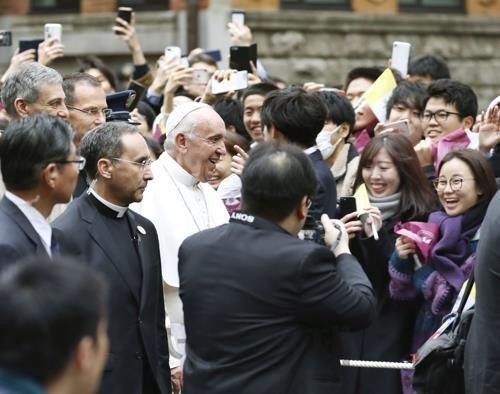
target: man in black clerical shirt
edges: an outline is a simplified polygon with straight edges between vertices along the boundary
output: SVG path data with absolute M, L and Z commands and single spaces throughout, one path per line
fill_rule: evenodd
M 153 177 L 150 168 L 151 161 L 147 145 L 136 127 L 124 122 L 112 122 L 100 125 L 85 135 L 80 144 L 80 154 L 87 159 L 85 169 L 90 186 L 89 190 L 70 204 L 66 210 L 54 223 L 54 227 L 60 229 L 65 235 L 61 240 L 61 251 L 88 262 L 93 267 L 104 274 L 111 286 L 109 312 L 109 326 L 110 350 L 99 393 L 114 394 L 171 393 L 170 372 L 168 361 L 168 347 L 166 334 L 158 238 L 153 224 L 142 216 L 127 209 L 130 203 L 141 201 L 147 183 Z

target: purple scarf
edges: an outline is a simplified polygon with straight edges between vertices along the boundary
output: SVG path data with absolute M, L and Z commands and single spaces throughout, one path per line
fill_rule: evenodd
M 431 251 L 431 259 L 434 270 L 425 281 L 424 296 L 431 304 L 431 311 L 438 316 L 448 313 L 451 308 L 453 300 L 460 290 L 475 260 L 475 253 L 471 254 L 469 243 L 479 228 L 488 204 L 478 204 L 463 215 L 451 217 L 442 211 L 435 212 L 430 215 L 428 221 L 440 225 L 440 238 Z

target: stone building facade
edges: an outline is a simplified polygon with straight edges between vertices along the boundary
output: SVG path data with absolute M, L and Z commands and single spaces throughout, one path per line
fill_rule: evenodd
M 228 39 L 225 29 L 231 7 L 247 9 L 247 23 L 251 28 L 258 47 L 259 57 L 270 75 L 279 77 L 289 82 L 300 83 L 313 80 L 331 85 L 342 84 L 347 71 L 353 67 L 364 65 L 387 65 L 393 40 L 406 41 L 412 43 L 411 56 L 429 53 L 437 54 L 448 60 L 453 78 L 472 85 L 480 97 L 481 108 L 500 93 L 500 79 L 496 73 L 500 64 L 500 26 L 498 19 L 500 4 L 499 0 L 464 0 L 463 8 L 454 13 L 405 11 L 396 0 L 353 0 L 345 10 L 317 9 L 313 6 L 291 9 L 286 1 L 268 0 L 206 0 L 200 2 L 200 46 L 227 48 Z M 54 67 L 63 72 L 75 70 L 77 57 L 86 54 L 98 54 L 115 68 L 129 60 L 126 45 L 111 33 L 117 0 L 80 0 L 80 11 L 69 13 L 36 14 L 30 12 L 29 0 L 0 0 L 0 29 L 13 30 L 14 44 L 19 39 L 41 37 L 44 23 L 62 23 L 66 57 L 55 62 Z M 167 45 L 178 45 L 186 49 L 186 17 L 184 9 L 187 0 L 172 0 L 157 11 L 139 11 L 137 15 L 139 37 L 148 59 L 153 63 Z M 14 48 L 0 48 L 0 70 L 6 66 Z

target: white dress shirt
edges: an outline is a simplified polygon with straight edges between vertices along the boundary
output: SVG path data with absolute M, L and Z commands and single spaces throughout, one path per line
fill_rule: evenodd
M 28 202 L 8 191 L 5 191 L 5 197 L 7 198 L 18 207 L 28 220 L 33 227 L 40 238 L 44 247 L 46 250 L 49 256 L 52 256 L 51 249 L 52 228 L 49 223 L 39 211 L 35 208 Z

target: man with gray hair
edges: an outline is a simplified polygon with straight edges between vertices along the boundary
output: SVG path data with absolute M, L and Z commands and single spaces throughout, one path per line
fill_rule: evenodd
M 62 77 L 58 72 L 37 62 L 30 62 L 22 65 L 13 73 L 6 80 L 2 88 L 1 95 L 1 99 L 9 116 L 12 118 L 27 117 L 36 113 L 46 113 L 53 116 L 57 116 L 66 119 L 68 116 L 68 110 L 65 104 L 65 96 L 62 86 Z
M 217 161 L 226 153 L 224 143 L 225 124 L 221 117 L 208 105 L 194 102 L 178 106 L 170 115 L 166 123 L 167 135 L 165 143 L 166 150 L 152 166 L 154 178 L 148 185 L 141 203 L 133 207 L 154 223 L 159 235 L 164 295 L 166 309 L 170 322 L 170 365 L 172 369 L 172 382 L 179 390 L 182 380 L 180 365 L 185 352 L 185 338 L 182 305 L 179 295 L 179 280 L 177 267 L 178 259 L 178 248 L 185 238 L 197 232 L 228 222 L 229 216 L 221 200 L 215 191 L 207 182 L 213 175 Z

